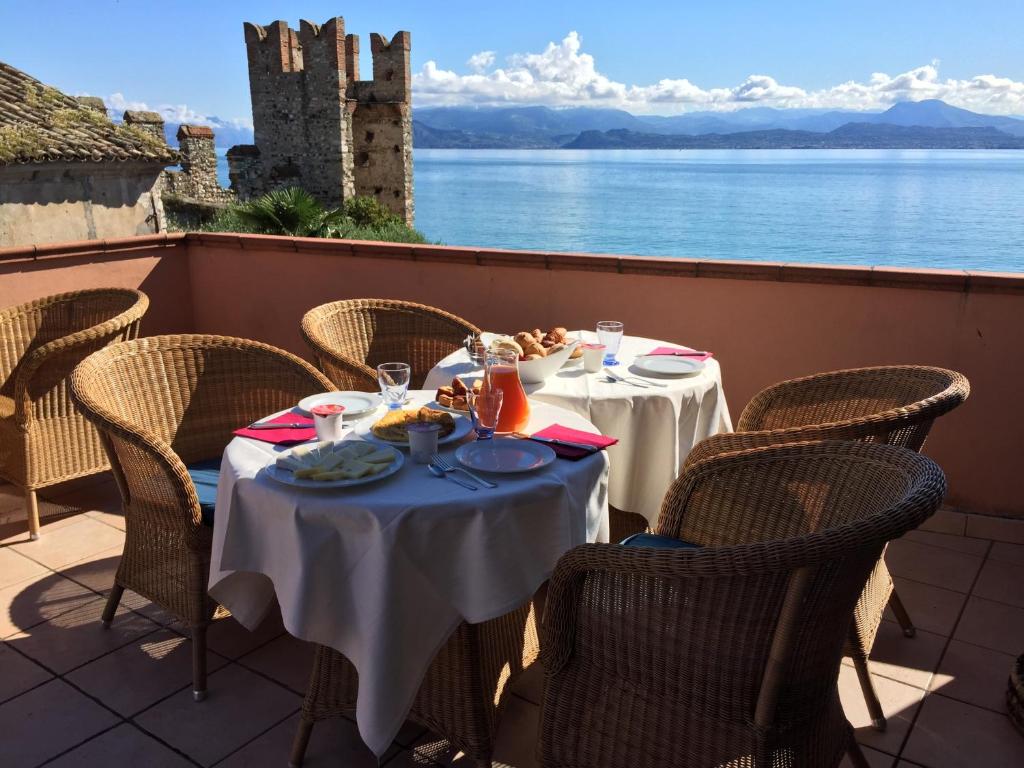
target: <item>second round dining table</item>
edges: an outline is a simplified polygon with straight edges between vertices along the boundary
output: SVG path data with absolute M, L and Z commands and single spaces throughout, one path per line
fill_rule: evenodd
M 611 463 L 609 483 L 609 502 L 613 507 L 644 516 L 651 528 L 655 528 L 665 493 L 677 475 L 690 450 L 700 441 L 718 433 L 732 431 L 732 423 L 723 389 L 721 367 L 714 357 L 708 359 L 700 372 L 682 377 L 651 377 L 634 367 L 636 358 L 662 346 L 680 346 L 671 342 L 627 335 L 623 337 L 614 371 L 628 377 L 639 376 L 654 382 L 647 386 L 609 381 L 603 372 L 589 374 L 584 371 L 581 362 L 570 363 L 542 384 L 523 385 L 531 401 L 555 405 L 578 414 L 592 423 L 604 434 L 618 439 L 619 443 L 607 449 Z M 424 386 L 428 389 L 450 384 L 454 375 L 464 375 L 469 379 L 482 375 L 482 369 L 472 362 L 466 350 L 458 350 L 440 361 L 428 374 Z M 571 331 L 568 338 L 596 342 L 596 333 L 588 331 Z

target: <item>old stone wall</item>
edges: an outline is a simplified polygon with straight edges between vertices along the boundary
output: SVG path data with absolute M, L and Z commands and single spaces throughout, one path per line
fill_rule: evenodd
M 47 163 L 32 165 L 9 165 L 0 167 L 0 247 L 19 245 L 126 237 L 164 231 L 164 213 L 157 185 L 162 166 L 152 163 Z
M 165 171 L 163 175 L 163 191 L 168 194 L 203 202 L 216 203 L 228 203 L 234 199 L 234 195 L 220 186 L 217 177 L 217 161 L 215 149 L 214 132 L 208 126 L 181 125 L 177 133 L 181 158 L 181 171 Z
M 280 20 L 264 27 L 246 22 L 245 27 L 255 138 L 255 149 L 234 148 L 228 153 L 233 188 L 241 199 L 293 184 L 304 188 L 329 207 L 337 207 L 353 195 L 372 195 L 411 225 L 413 217 L 410 33 L 400 31 L 390 42 L 380 35 L 372 34 L 373 80 L 359 81 L 358 64 L 359 37 L 345 34 L 343 18 L 337 17 L 319 26 L 303 20 L 297 33 Z

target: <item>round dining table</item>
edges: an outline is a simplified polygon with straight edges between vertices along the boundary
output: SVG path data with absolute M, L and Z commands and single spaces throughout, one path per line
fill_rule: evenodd
M 371 483 L 340 489 L 304 489 L 277 482 L 265 470 L 286 447 L 236 436 L 223 453 L 217 493 L 209 593 L 250 630 L 258 626 L 277 599 L 286 631 L 299 638 L 336 649 L 357 668 L 359 684 L 355 716 L 362 739 L 378 755 L 384 754 L 401 727 L 432 658 L 460 622 L 480 623 L 501 616 L 525 603 L 550 576 L 559 557 L 578 543 L 608 541 L 608 456 L 601 451 L 575 461 L 560 458 L 538 470 L 524 474 L 487 475 L 498 487 L 469 490 L 445 478 L 436 478 L 406 453 L 399 472 Z M 538 403 L 532 410 L 531 431 L 555 424 L 593 433 L 599 431 L 586 418 L 553 405 Z M 433 400 L 433 391 L 410 392 L 411 408 Z M 454 445 L 441 445 L 440 456 L 455 464 Z M 358 423 L 344 439 L 360 439 Z
M 654 529 L 664 496 L 692 448 L 700 441 L 718 433 L 732 431 L 731 420 L 723 390 L 720 364 L 711 356 L 698 373 L 676 377 L 653 376 L 634 367 L 636 359 L 660 347 L 678 345 L 648 338 L 623 336 L 613 373 L 629 381 L 615 381 L 604 372 L 586 374 L 580 361 L 572 361 L 541 384 L 523 385 L 531 401 L 559 406 L 592 422 L 604 435 L 619 439 L 617 444 L 607 449 L 610 457 L 609 502 L 613 507 L 643 516 Z M 424 386 L 431 389 L 450 384 L 456 374 L 471 379 L 484 373 L 463 348 L 442 359 L 428 374 Z M 569 338 L 595 343 L 596 333 L 588 331 L 570 331 Z

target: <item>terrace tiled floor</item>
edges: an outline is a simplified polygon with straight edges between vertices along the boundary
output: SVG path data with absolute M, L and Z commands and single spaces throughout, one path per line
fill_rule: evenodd
M 190 646 L 171 619 L 154 606 L 128 592 L 110 632 L 99 629 L 99 618 L 119 555 L 124 530 L 117 495 L 109 479 L 103 476 L 56 489 L 45 497 L 43 539 L 27 542 L 20 496 L 0 485 L 0 764 L 6 768 L 46 765 L 64 768 L 105 764 L 175 768 L 186 766 L 285 766 L 311 661 L 310 646 L 285 634 L 278 619 L 250 634 L 230 618 L 210 628 L 210 697 L 200 706 L 190 700 Z M 1004 691 L 1012 659 L 1024 649 L 1024 546 L 919 530 L 890 546 L 887 557 L 904 601 L 919 627 L 917 639 L 905 640 L 894 621 L 885 621 L 876 644 L 871 670 L 890 724 L 885 734 L 872 731 L 853 668 L 844 662 L 839 678 L 843 702 L 872 766 L 993 768 L 1024 765 L 1024 741 L 1005 716 Z M 521 681 L 502 719 L 495 758 L 501 765 L 533 767 L 541 677 L 536 671 Z M 338 720 L 316 726 L 306 765 L 376 766 L 377 762 L 360 741 L 352 721 Z M 413 765 L 458 765 L 466 761 L 436 751 L 437 739 L 410 723 L 381 762 L 390 768 Z

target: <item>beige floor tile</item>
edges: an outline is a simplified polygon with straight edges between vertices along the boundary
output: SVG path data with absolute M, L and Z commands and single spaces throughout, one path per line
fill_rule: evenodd
M 918 530 L 936 532 L 961 536 L 965 534 L 967 514 L 948 509 L 940 509 L 920 526 Z
M 948 637 L 953 631 L 967 597 L 965 594 L 894 576 L 894 582 L 902 601 L 915 625 L 919 629 Z M 885 613 L 885 618 L 890 621 L 896 621 L 888 608 Z
M 52 531 L 46 531 L 38 541 L 13 544 L 12 548 L 24 555 L 46 566 L 54 569 L 83 560 L 94 554 L 108 550 L 123 543 L 125 533 L 88 517 L 81 516 L 72 523 Z
M 1006 561 L 990 559 L 985 563 L 972 594 L 984 598 L 1006 603 L 1020 607 L 1024 607 L 1024 565 Z
M 117 717 L 89 699 L 61 680 L 55 679 L 7 702 L 0 706 L 0 734 L 4 734 L 2 746 L 4 768 L 30 768 L 79 744 L 94 735 L 115 725 L 118 721 Z
M 517 696 L 511 696 L 507 700 L 498 725 L 493 758 L 495 763 L 512 768 L 535 768 L 538 764 L 536 752 L 540 722 L 540 707 Z
M 51 679 L 53 675 L 42 667 L 13 650 L 5 643 L 0 643 L 0 703 L 4 702 Z
M 208 644 L 211 649 L 230 659 L 237 659 L 285 633 L 279 611 L 274 610 L 255 631 L 250 631 L 240 624 L 232 616 L 217 620 L 208 629 Z
M 190 640 L 170 630 L 163 629 L 134 640 L 116 651 L 103 656 L 68 674 L 66 679 L 123 716 L 131 716 L 192 683 L 192 645 Z M 225 664 L 226 660 L 210 651 L 207 656 L 208 673 L 211 673 Z
M 1021 640 L 1024 636 L 1024 609 L 988 600 L 972 595 L 968 601 L 953 638 L 1017 656 L 1021 651 Z
M 50 572 L 48 568 L 26 557 L 9 547 L 0 548 L 0 588 L 13 584 L 23 582 L 28 579 L 41 577 Z
M 882 622 L 869 661 L 870 671 L 876 674 L 926 690 L 938 663 L 948 638 L 919 629 L 914 638 L 905 638 L 899 625 L 893 622 Z
M 862 745 L 862 751 L 871 768 L 892 768 L 897 761 L 893 756 Z M 839 768 L 854 768 L 854 765 L 848 756 L 845 756 L 840 764 Z
M 13 647 L 57 673 L 62 674 L 121 647 L 134 640 L 157 629 L 157 625 L 144 617 L 120 608 L 109 629 L 102 628 L 100 620 L 105 601 L 101 599 L 84 605 L 7 639 Z
M 228 665 L 209 676 L 209 695 L 206 701 L 198 703 L 193 701 L 191 689 L 184 690 L 150 708 L 135 718 L 139 726 L 207 767 L 230 755 L 298 709 L 301 704 L 300 697 L 261 677 L 236 665 Z M 279 766 L 285 763 L 287 754 L 277 755 Z
M 94 768 L 105 765 L 138 768 L 186 768 L 194 764 L 132 725 L 125 723 L 89 741 L 48 764 L 46 768 Z
M 116 528 L 123 531 L 125 530 L 125 519 L 123 513 L 119 512 L 101 511 L 94 510 L 85 512 L 85 516 Z
M 945 696 L 1000 712 L 1006 712 L 1005 694 L 1007 678 L 1014 660 L 1014 656 L 978 646 L 952 640 L 932 681 L 931 690 Z
M 909 730 L 917 709 L 925 695 L 923 690 L 876 675 L 872 675 L 875 689 L 887 720 L 887 731 L 877 732 L 871 727 L 870 718 L 856 674 L 852 667 L 842 666 L 839 675 L 839 689 L 841 701 L 847 717 L 854 728 L 858 742 L 892 755 L 897 754 Z
M 0 589 L 0 639 L 28 630 L 43 622 L 57 617 L 101 598 L 93 592 L 72 581 L 52 572 L 44 578 L 22 582 Z
M 913 530 L 904 535 L 903 539 L 921 544 L 953 550 L 977 556 L 985 556 L 992 543 L 988 540 L 921 530 Z
M 343 766 L 347 768 L 377 768 L 379 762 L 362 741 L 355 724 L 343 717 L 318 722 L 314 727 L 303 764 L 303 768 L 322 768 Z M 286 764 L 299 723 L 299 718 L 296 714 L 279 724 L 218 764 L 218 768 L 279 768 Z M 393 765 L 389 762 L 400 751 L 398 747 L 393 747 L 382 757 L 381 764 Z
M 123 551 L 123 545 L 119 544 L 111 548 L 94 553 L 82 560 L 65 565 L 59 569 L 61 574 L 104 596 L 108 595 L 113 586 L 115 576 Z
M 969 592 L 983 561 L 983 557 L 945 548 L 932 546 L 909 540 L 901 539 L 890 543 L 885 556 L 887 565 L 893 575 L 960 592 Z
M 940 768 L 1020 768 L 1024 763 L 1024 741 L 1006 716 L 941 696 L 929 695 L 925 701 L 914 729 L 903 751 L 903 756 L 909 760 L 931 767 Z
M 535 705 L 540 705 L 543 694 L 544 673 L 542 665 L 537 661 L 526 669 L 515 682 L 512 688 L 513 692 Z
M 1013 544 L 1002 542 L 994 542 L 989 555 L 989 559 L 1020 564 L 1024 564 L 1024 544 Z
M 972 514 L 967 516 L 966 528 L 965 533 L 969 536 L 1017 544 L 1024 544 L 1024 520 Z
M 38 494 L 37 498 L 41 528 L 40 535 L 44 538 L 59 529 L 81 520 L 84 516 L 79 508 L 51 501 Z M 28 534 L 27 519 L 23 508 L 0 513 L 0 545 L 21 544 L 31 544 Z
M 24 498 L 23 492 L 15 486 L 4 482 L 0 482 L 0 513 L 12 510 L 23 510 Z
M 301 695 L 305 695 L 307 689 L 312 668 L 314 645 L 298 639 L 286 633 L 237 660 L 242 665 L 267 676 Z

